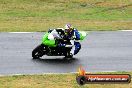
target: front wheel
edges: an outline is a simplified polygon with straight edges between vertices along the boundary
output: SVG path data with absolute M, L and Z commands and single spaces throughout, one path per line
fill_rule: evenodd
M 37 59 L 43 56 L 43 45 L 41 44 L 39 45 L 32 51 L 32 55 L 33 59 Z

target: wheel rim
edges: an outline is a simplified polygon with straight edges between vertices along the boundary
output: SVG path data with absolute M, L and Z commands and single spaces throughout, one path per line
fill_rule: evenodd
M 39 58 L 37 57 L 39 57 L 39 53 L 37 51 L 35 54 L 35 57 Z

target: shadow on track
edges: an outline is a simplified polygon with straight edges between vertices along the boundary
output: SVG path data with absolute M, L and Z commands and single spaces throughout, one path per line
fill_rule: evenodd
M 40 58 L 38 59 L 32 59 L 33 61 L 41 63 L 45 63 L 58 64 L 69 64 L 77 62 L 79 60 L 76 58 L 67 59 L 65 58 L 48 58 L 42 59 L 44 58 Z

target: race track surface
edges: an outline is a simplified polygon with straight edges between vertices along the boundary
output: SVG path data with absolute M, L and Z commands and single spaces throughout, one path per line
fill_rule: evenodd
M 77 72 L 80 65 L 82 65 L 85 70 L 89 72 L 106 71 L 132 71 L 132 32 L 130 32 L 124 31 L 126 32 L 118 31 L 111 31 L 109 32 L 90 32 L 84 41 L 81 42 L 82 46 L 82 48 L 79 53 L 75 56 L 73 60 L 63 60 L 63 57 L 51 57 L 45 56 L 38 60 L 33 60 L 31 55 L 32 51 L 37 45 L 41 43 L 41 40 L 43 33 L 0 33 L 0 75 L 19 74 L 32 74 L 51 73 L 62 73 Z

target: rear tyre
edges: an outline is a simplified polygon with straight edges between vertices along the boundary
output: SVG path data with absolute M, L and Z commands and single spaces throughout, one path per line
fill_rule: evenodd
M 39 45 L 32 51 L 32 55 L 33 59 L 38 59 L 43 56 L 43 45 L 41 44 Z

